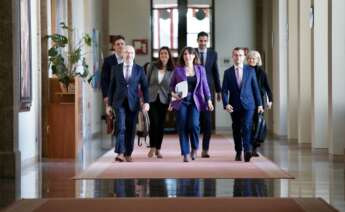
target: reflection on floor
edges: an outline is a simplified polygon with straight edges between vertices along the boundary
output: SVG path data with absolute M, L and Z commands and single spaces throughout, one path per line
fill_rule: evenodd
M 271 180 L 249 179 L 138 179 L 132 180 L 128 179 L 120 180 L 87 180 L 73 181 L 71 178 L 86 167 L 107 150 L 93 147 L 98 143 L 89 142 L 84 146 L 82 155 L 77 161 L 67 160 L 63 161 L 55 160 L 46 160 L 41 163 L 22 171 L 22 179 L 21 188 L 22 198 L 41 198 L 64 197 L 92 198 L 103 197 L 222 197 L 240 197 L 244 196 L 269 197 L 320 197 L 340 211 L 345 211 L 345 205 L 344 162 L 333 162 L 329 160 L 327 154 L 316 153 L 312 153 L 310 149 L 302 148 L 298 147 L 298 145 L 288 144 L 286 140 L 269 139 L 261 148 L 261 153 L 295 176 L 296 180 Z M 212 142 L 211 144 L 210 153 L 212 157 Z

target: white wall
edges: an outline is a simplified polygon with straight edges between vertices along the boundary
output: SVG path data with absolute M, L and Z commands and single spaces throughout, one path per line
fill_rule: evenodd
M 217 0 L 215 3 L 215 42 L 215 48 L 218 53 L 218 62 L 220 71 L 221 81 L 222 83 L 224 71 L 232 65 L 231 57 L 232 49 L 236 47 L 247 47 L 251 49 L 255 47 L 255 0 Z M 217 103 L 216 108 L 216 129 L 231 129 L 231 120 L 230 115 L 223 110 L 222 103 Z M 231 61 L 230 64 L 223 61 L 227 60 Z
M 78 156 L 83 156 L 83 162 L 88 163 L 89 160 L 93 160 L 95 155 L 98 156 L 102 149 L 103 142 L 109 143 L 110 138 L 103 136 L 103 129 L 102 127 L 104 124 L 101 119 L 104 112 L 101 90 L 93 87 L 86 82 L 81 82 L 81 94 L 75 95 L 79 97 L 76 102 L 76 106 L 78 109 L 79 114 L 77 114 L 77 125 L 78 133 L 77 137 L 78 141 L 77 152 Z M 80 37 L 85 33 L 88 33 L 92 36 L 94 29 L 99 33 L 99 41 L 100 51 L 102 51 L 102 36 L 109 33 L 103 31 L 104 16 L 102 13 L 103 5 L 105 1 L 91 0 L 74 0 L 72 3 L 72 25 L 77 30 Z M 91 47 L 86 47 L 82 50 L 87 53 L 86 56 L 87 63 L 89 64 L 89 69 L 90 75 L 101 67 L 101 57 L 100 57 L 94 61 L 95 50 Z M 92 145 L 90 152 L 83 152 L 85 145 Z M 99 65 L 97 69 L 97 64 Z
M 109 0 L 109 34 L 112 35 L 122 34 L 126 39 L 126 44 L 132 45 L 132 39 L 148 39 L 148 47 L 152 46 L 151 45 L 150 6 L 150 0 Z M 147 62 L 150 62 L 151 49 L 149 48 L 148 55 L 136 55 L 135 59 L 137 64 L 143 65 Z
M 38 23 L 37 0 L 31 0 L 31 40 L 32 52 L 31 50 L 32 58 L 31 68 L 32 70 L 32 105 L 30 111 L 24 112 L 19 113 L 19 148 L 21 155 L 22 167 L 31 164 L 37 158 L 38 154 L 38 130 L 41 126 L 38 126 L 38 114 L 40 109 L 39 105 L 39 101 L 40 95 L 38 95 L 40 91 L 39 90 L 38 80 L 40 79 L 40 67 L 39 62 L 40 54 L 39 56 Z
M 40 98 L 40 80 L 41 76 L 40 69 L 40 61 L 39 18 L 39 7 L 38 0 L 31 0 L 31 40 L 32 52 L 31 50 L 32 61 L 31 65 L 32 71 L 32 105 L 29 112 L 23 112 L 19 113 L 19 149 L 21 153 L 21 164 L 22 168 L 21 183 L 21 198 L 38 198 L 39 193 L 38 178 L 38 172 L 26 168 L 31 166 L 38 160 L 39 152 L 38 144 L 40 137 L 39 133 L 41 128 L 39 119 L 40 115 L 41 102 Z

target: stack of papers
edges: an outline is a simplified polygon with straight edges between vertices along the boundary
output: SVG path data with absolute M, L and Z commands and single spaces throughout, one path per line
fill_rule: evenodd
M 175 93 L 179 95 L 181 99 L 182 98 L 183 98 L 187 96 L 188 94 L 188 85 L 187 81 L 182 81 L 178 83 L 177 83 L 175 87 Z M 173 97 L 172 99 L 173 101 L 177 99 Z

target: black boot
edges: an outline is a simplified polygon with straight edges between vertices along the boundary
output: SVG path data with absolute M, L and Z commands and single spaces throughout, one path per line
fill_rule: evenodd
M 252 157 L 259 157 L 259 154 L 257 152 L 257 147 L 254 147 L 252 151 Z

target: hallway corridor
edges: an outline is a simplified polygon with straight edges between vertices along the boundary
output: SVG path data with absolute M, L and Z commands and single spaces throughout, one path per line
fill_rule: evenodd
M 92 145 L 99 141 L 89 141 L 84 147 L 83 151 L 85 155 L 79 160 L 46 160 L 32 167 L 27 167 L 22 174 L 22 198 L 67 198 L 71 197 L 82 198 L 123 197 L 166 197 L 170 198 L 181 197 L 300 197 L 321 197 L 328 203 L 340 211 L 345 211 L 345 205 L 344 162 L 331 162 L 326 154 L 318 153 L 313 153 L 307 148 L 303 148 L 292 144 L 288 145 L 287 140 L 270 138 L 261 149 L 261 153 L 272 160 L 283 169 L 294 175 L 297 179 L 287 180 L 247 179 L 130 179 L 108 180 L 72 180 L 73 176 L 79 173 L 100 156 L 102 152 L 97 153 L 93 151 Z

